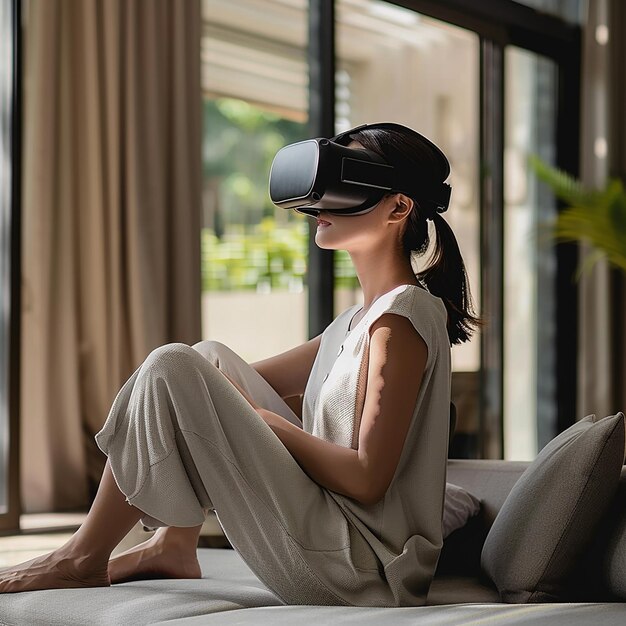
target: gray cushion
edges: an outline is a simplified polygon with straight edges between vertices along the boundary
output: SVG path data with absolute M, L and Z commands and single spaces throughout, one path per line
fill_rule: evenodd
M 594 530 L 609 506 L 615 493 L 624 459 L 624 415 L 620 413 L 598 420 L 591 415 L 578 422 L 547 444 L 518 480 L 505 501 L 490 530 L 482 550 L 481 565 L 496 585 L 503 601 L 516 603 L 561 601 L 568 599 L 567 579 L 582 551 L 590 540 Z
M 446 538 L 453 532 L 464 526 L 470 518 L 478 514 L 480 510 L 480 500 L 463 488 L 452 483 L 447 482 L 445 486 L 445 491 L 443 517 L 442 523 L 443 537 Z

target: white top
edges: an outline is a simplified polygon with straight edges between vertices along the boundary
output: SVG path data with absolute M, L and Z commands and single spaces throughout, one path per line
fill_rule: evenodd
M 367 570 L 384 567 L 384 576 L 400 606 L 424 603 L 436 567 L 442 544 L 442 513 L 445 487 L 449 422 L 451 370 L 450 345 L 446 327 L 447 313 L 443 302 L 420 286 L 402 285 L 376 299 L 360 321 L 349 331 L 350 323 L 360 308 L 358 304 L 343 312 L 324 331 L 303 398 L 303 430 L 344 447 L 357 448 L 359 427 L 367 382 L 370 325 L 386 312 L 406 316 L 427 345 L 428 352 L 426 366 L 411 422 L 395 475 L 383 499 L 372 506 L 363 505 L 353 499 L 329 491 L 355 528 L 352 544 L 352 557 L 357 567 Z

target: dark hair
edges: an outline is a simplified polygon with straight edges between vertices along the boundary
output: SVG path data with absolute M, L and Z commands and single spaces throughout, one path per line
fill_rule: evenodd
M 454 233 L 443 217 L 437 212 L 433 203 L 416 192 L 410 195 L 415 204 L 408 218 L 402 241 L 403 251 L 410 258 L 412 251 L 419 256 L 428 252 L 430 244 L 428 220 L 432 220 L 436 233 L 435 246 L 426 268 L 416 274 L 417 278 L 424 283 L 430 293 L 442 299 L 448 314 L 447 329 L 451 345 L 466 342 L 475 329 L 483 323 L 475 313 L 464 262 Z M 428 182 L 444 182 L 449 173 L 449 164 L 443 155 L 434 151 L 416 135 L 392 129 L 366 128 L 350 136 L 365 148 L 378 154 L 396 168 L 402 170 L 409 180 L 424 181 L 424 187 L 428 188 Z

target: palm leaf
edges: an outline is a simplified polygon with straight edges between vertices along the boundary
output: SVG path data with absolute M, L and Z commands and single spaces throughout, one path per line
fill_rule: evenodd
M 595 264 L 606 256 L 602 251 L 594 248 L 589 252 L 580 260 L 578 268 L 576 272 L 576 279 L 579 281 L 583 274 L 592 270 L 592 269 Z
M 587 242 L 592 248 L 591 253 L 581 263 L 579 274 L 589 270 L 600 258 L 605 257 L 610 263 L 626 272 L 626 194 L 623 183 L 617 179 L 609 179 L 603 189 L 590 189 L 566 172 L 548 165 L 536 156 L 529 158 L 530 165 L 540 179 L 550 187 L 556 196 L 568 205 L 564 210 L 560 211 L 553 223 L 544 225 L 544 237 L 563 242 Z
M 569 205 L 590 206 L 596 204 L 599 196 L 602 192 L 584 187 L 581 182 L 576 179 L 566 172 L 548 165 L 537 156 L 531 155 L 529 158 L 529 163 L 539 179 L 546 183 L 557 197 Z

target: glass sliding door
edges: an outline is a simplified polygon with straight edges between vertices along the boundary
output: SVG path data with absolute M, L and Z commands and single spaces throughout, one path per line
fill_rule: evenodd
M 19 161 L 18 145 L 19 135 L 18 111 L 19 107 L 18 79 L 19 69 L 19 2 L 12 0 L 0 0 L 0 531 L 16 530 L 19 526 L 17 413 L 19 391 L 18 368 L 19 333 L 19 250 L 18 205 L 17 199 L 19 175 L 18 165 Z
M 509 46 L 505 52 L 504 245 L 504 455 L 506 459 L 529 460 L 552 438 L 556 425 L 555 337 L 556 259 L 554 247 L 541 237 L 541 228 L 556 216 L 556 200 L 545 185 L 539 185 L 528 166 L 528 156 L 535 155 L 554 166 L 556 157 L 555 143 L 556 131 L 557 67 L 554 62 L 531 52 Z
M 486 324 L 467 345 L 453 347 L 452 397 L 459 414 L 450 456 L 527 459 L 576 417 L 569 399 L 576 384 L 575 359 L 577 330 L 576 289 L 571 280 L 577 250 L 563 245 L 554 250 L 540 243 L 536 233 L 555 211 L 554 200 L 536 184 L 525 159 L 533 153 L 576 174 L 580 51 L 580 29 L 559 0 L 534 0 L 526 4 L 556 11 L 557 18 L 508 0 L 502 0 L 496 17 L 486 4 L 465 0 L 405 0 L 398 2 L 372 0 L 204 0 L 203 77 L 205 107 L 203 263 L 204 273 L 204 337 L 226 342 L 251 362 L 307 340 L 307 309 L 317 333 L 348 307 L 363 300 L 349 256 L 340 250 L 331 257 L 307 252 L 308 218 L 274 208 L 267 196 L 267 174 L 272 156 L 281 145 L 309 137 L 310 129 L 324 129 L 324 137 L 362 123 L 381 121 L 401 122 L 422 132 L 440 145 L 451 161 L 452 201 L 445 216 L 456 234 L 467 268 L 477 310 Z
M 203 271 L 203 337 L 227 344 L 249 362 L 271 356 L 307 341 L 307 289 L 306 280 L 308 221 L 305 216 L 276 208 L 268 197 L 268 179 L 271 162 L 277 150 L 286 144 L 308 138 L 307 0 L 203 0 L 202 74 L 204 122 L 203 127 L 203 158 L 204 180 L 202 237 Z
M 579 111 L 580 29 L 577 25 L 581 2 L 570 12 L 560 0 L 534 0 L 535 12 L 503 0 L 497 18 L 483 4 L 465 0 L 445 1 L 409 0 L 399 3 L 376 0 L 335 0 L 336 49 L 335 82 L 335 131 L 341 131 L 363 122 L 398 121 L 425 133 L 441 146 L 451 160 L 452 202 L 446 217 L 454 230 L 467 263 L 474 299 L 486 326 L 468 345 L 453 348 L 452 396 L 458 408 L 458 422 L 450 456 L 530 459 L 550 439 L 574 421 L 575 409 L 567 399 L 576 383 L 575 362 L 577 314 L 572 276 L 577 251 L 564 245 L 555 249 L 539 239 L 540 226 L 554 215 L 557 206 L 547 190 L 537 185 L 526 158 L 533 153 L 576 174 Z M 363 299 L 348 255 L 339 251 L 334 260 L 334 315 Z M 559 19 L 541 13 L 553 10 Z

